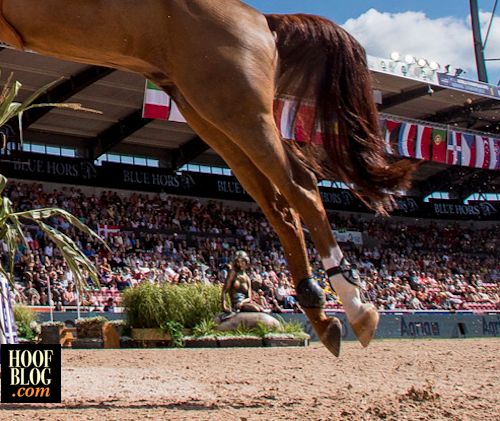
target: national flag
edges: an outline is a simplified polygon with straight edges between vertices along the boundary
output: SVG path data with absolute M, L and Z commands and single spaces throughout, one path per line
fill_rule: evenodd
M 106 238 L 117 235 L 120 231 L 120 227 L 119 226 L 107 225 L 99 225 L 98 228 L 98 233 L 102 238 Z
M 282 138 L 287 139 L 295 140 L 295 136 L 292 132 L 292 119 L 296 102 L 289 99 L 280 98 L 276 98 L 274 102 L 274 111 L 275 121 Z
M 489 169 L 499 170 L 500 166 L 500 139 L 489 138 L 489 144 L 490 156 Z
M 409 123 L 402 123 L 399 135 L 399 155 L 406 157 L 415 158 L 415 149 L 417 133 L 417 125 Z
M 477 168 L 485 168 L 485 169 L 489 168 L 490 154 L 489 139 L 480 135 L 476 135 L 476 149 L 477 147 L 475 166 Z
M 432 129 L 433 128 L 421 125 L 418 125 L 417 130 L 417 134 L 415 150 L 415 158 L 429 160 L 431 159 L 431 151 Z
M 394 122 L 390 120 L 383 120 L 383 136 L 386 148 L 386 152 L 391 155 L 399 153 L 399 135 L 401 127 L 402 122 Z
M 289 139 L 304 142 L 310 141 L 311 133 L 315 139 L 315 143 L 322 144 L 321 133 L 318 127 L 311 131 L 314 118 L 314 110 L 313 106 L 305 103 L 300 104 L 297 114 L 295 132 L 293 131 L 292 122 L 293 116 L 296 110 L 297 102 L 291 99 L 277 98 L 274 102 L 274 111 L 275 121 L 281 135 L 285 139 Z
M 448 139 L 447 156 L 447 164 L 452 165 L 460 165 L 462 160 L 461 156 L 462 150 L 461 145 L 462 141 L 461 132 L 450 131 Z
M 431 160 L 435 162 L 439 162 L 446 163 L 447 155 L 447 131 L 445 130 L 433 128 L 432 131 L 432 156 Z
M 314 143 L 318 144 L 322 144 L 321 133 L 319 127 L 314 127 L 315 110 L 313 106 L 309 104 L 301 103 L 299 109 L 297 118 L 296 131 L 296 141 L 302 141 L 307 142 L 311 140 L 311 138 L 314 139 Z
M 171 106 L 171 98 L 163 91 L 147 79 L 146 85 L 143 109 L 143 118 L 149 118 L 167 120 L 169 117 Z
M 476 140 L 475 135 L 465 133 L 461 133 L 461 165 L 463 166 L 474 167 L 476 162 Z

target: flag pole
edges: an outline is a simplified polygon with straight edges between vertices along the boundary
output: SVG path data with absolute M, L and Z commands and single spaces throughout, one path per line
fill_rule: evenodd
M 50 316 L 50 321 L 52 322 L 54 321 L 53 314 L 52 303 L 53 303 L 51 291 L 50 277 L 51 276 L 47 277 L 48 296 L 48 300 Z
M 478 4 L 477 0 L 470 0 L 470 4 L 471 16 L 473 35 L 475 56 L 478 76 L 479 81 L 483 82 L 488 83 L 488 79 L 485 62 L 484 51 L 484 47 L 482 41 L 480 25 L 478 9 Z

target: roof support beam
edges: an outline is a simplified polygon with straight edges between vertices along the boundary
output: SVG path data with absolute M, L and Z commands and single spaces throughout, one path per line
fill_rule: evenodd
M 54 86 L 45 93 L 38 97 L 35 103 L 62 103 L 94 83 L 115 71 L 115 69 L 105 67 L 91 66 L 81 72 Z M 52 109 L 49 107 L 33 108 L 23 114 L 23 128 L 26 129 L 49 112 Z
M 456 199 L 463 200 L 464 194 L 462 190 L 464 179 L 467 175 L 471 173 L 473 169 L 466 167 L 454 165 L 456 166 L 449 166 L 445 169 L 423 180 L 413 183 L 412 190 L 416 192 L 418 196 L 425 197 L 434 192 L 439 191 L 448 191 L 454 195 Z
M 142 110 L 136 110 L 125 118 L 120 120 L 115 124 L 93 139 L 91 141 L 89 147 L 89 159 L 94 160 L 110 150 L 120 142 L 148 124 L 154 119 L 142 118 Z
M 173 172 L 177 170 L 208 150 L 209 146 L 198 136 L 195 137 L 181 145 L 176 149 L 170 150 L 167 156 L 167 165 Z
M 400 105 L 404 103 L 430 94 L 429 91 L 429 86 L 419 86 L 419 87 L 407 90 L 400 93 L 388 96 L 383 98 L 382 103 L 379 107 L 379 110 L 382 111 Z M 440 91 L 446 88 L 437 86 L 432 86 L 433 93 Z
M 471 104 L 465 104 L 462 106 L 455 106 L 434 114 L 426 115 L 419 118 L 422 120 L 433 122 L 439 122 L 446 121 L 449 123 L 457 122 L 459 120 L 468 122 L 467 128 L 471 128 L 477 123 L 481 123 L 483 127 L 492 123 L 482 120 L 478 114 L 475 118 L 474 114 L 479 112 L 500 109 L 500 101 L 496 99 L 486 99 L 484 100 L 478 100 Z M 489 127 L 487 131 L 495 130 L 495 128 Z M 477 131 L 481 129 L 478 127 L 474 127 Z M 495 131 L 500 132 L 500 129 Z

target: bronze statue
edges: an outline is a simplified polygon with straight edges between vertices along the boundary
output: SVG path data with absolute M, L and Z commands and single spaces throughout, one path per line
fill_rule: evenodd
M 263 312 L 264 308 L 252 301 L 252 290 L 250 278 L 246 272 L 246 269 L 249 262 L 249 258 L 246 252 L 241 250 L 236 252 L 235 258 L 232 265 L 232 269 L 229 273 L 224 285 L 222 292 L 222 306 L 225 313 L 229 315 L 238 312 Z M 227 304 L 227 296 L 228 292 L 231 300 L 231 309 Z

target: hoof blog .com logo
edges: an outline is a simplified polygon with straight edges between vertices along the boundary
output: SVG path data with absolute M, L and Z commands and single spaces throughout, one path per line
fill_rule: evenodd
M 61 349 L 59 345 L 38 345 L 5 344 L 1 345 L 1 403 L 61 403 Z

